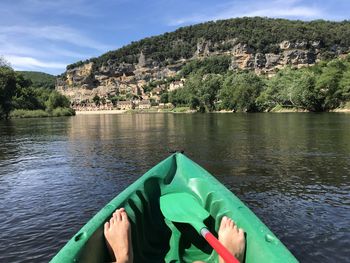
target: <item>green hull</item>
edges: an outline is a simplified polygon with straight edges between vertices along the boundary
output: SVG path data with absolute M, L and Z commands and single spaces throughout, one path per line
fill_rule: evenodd
M 159 206 L 159 197 L 164 194 L 175 192 L 187 192 L 196 196 L 202 205 L 211 215 L 205 222 L 208 228 L 214 233 L 218 230 L 220 219 L 225 215 L 232 218 L 240 228 L 244 229 L 246 233 L 246 249 L 245 262 L 298 262 L 295 258 L 270 230 L 258 219 L 256 215 L 233 194 L 221 184 L 205 170 L 182 154 L 178 153 L 169 157 L 151 169 L 110 202 L 99 212 L 67 243 L 51 262 L 108 262 L 109 258 L 103 235 L 103 224 L 109 219 L 116 208 L 124 207 L 131 221 L 134 256 L 134 262 L 191 262 L 198 260 L 209 262 L 217 262 L 217 255 L 195 231 L 192 227 L 185 224 L 174 224 L 164 219 Z

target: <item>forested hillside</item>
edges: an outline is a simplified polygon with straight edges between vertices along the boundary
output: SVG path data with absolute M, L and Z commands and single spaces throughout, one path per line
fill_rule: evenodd
M 141 50 L 149 58 L 155 61 L 165 64 L 173 60 L 177 60 L 181 58 L 187 59 L 192 57 L 196 50 L 197 44 L 200 40 L 208 40 L 212 43 L 209 48 L 213 51 L 223 52 L 230 50 L 234 46 L 235 42 L 245 43 L 257 53 L 273 53 L 278 54 L 280 50 L 277 44 L 285 40 L 292 42 L 304 41 L 306 44 L 305 48 L 311 47 L 313 43 L 322 50 L 321 53 L 324 58 L 330 58 L 334 56 L 338 48 L 350 47 L 350 21 L 334 22 L 319 20 L 309 22 L 288 20 L 284 19 L 272 19 L 257 17 L 245 17 L 204 23 L 180 28 L 173 32 L 143 39 L 132 43 L 114 51 L 111 51 L 97 58 L 93 58 L 83 62 L 81 61 L 67 66 L 68 70 L 84 63 L 93 62 L 99 67 L 111 59 L 116 63 L 137 63 Z
M 30 80 L 32 84 L 32 86 L 39 88 L 43 88 L 54 89 L 55 87 L 56 77 L 52 75 L 43 72 L 29 71 L 18 71 L 24 78 Z

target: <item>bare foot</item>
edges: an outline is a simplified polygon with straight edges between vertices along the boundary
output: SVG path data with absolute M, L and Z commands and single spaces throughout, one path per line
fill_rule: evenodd
M 133 263 L 133 255 L 131 237 L 131 230 L 129 221 L 126 213 L 123 207 L 115 211 L 109 221 L 105 223 L 104 228 L 104 234 L 107 241 L 107 245 L 111 248 L 118 263 Z
M 218 233 L 218 238 L 221 243 L 241 262 L 243 261 L 244 252 L 245 248 L 245 239 L 243 230 L 238 228 L 233 221 L 233 220 L 225 216 L 224 216 L 221 221 L 220 227 Z M 219 256 L 219 263 L 225 263 L 223 259 Z

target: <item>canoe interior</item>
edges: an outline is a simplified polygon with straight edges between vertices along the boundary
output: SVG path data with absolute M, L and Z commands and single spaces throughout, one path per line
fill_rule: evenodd
M 246 247 L 245 262 L 298 262 L 295 258 L 268 228 L 233 194 L 221 184 L 205 170 L 182 154 L 178 153 L 172 155 L 154 167 L 110 202 L 99 212 L 67 243 L 51 262 L 111 262 L 108 253 L 103 235 L 103 224 L 109 219 L 116 208 L 125 207 L 131 223 L 134 257 L 134 262 L 191 262 L 198 260 L 209 262 L 217 262 L 216 254 L 190 225 L 173 223 L 165 219 L 160 210 L 159 199 L 161 195 L 176 192 L 188 192 L 195 196 L 202 205 L 211 215 L 205 222 L 210 231 L 216 234 L 221 218 L 225 215 L 231 217 L 246 233 Z

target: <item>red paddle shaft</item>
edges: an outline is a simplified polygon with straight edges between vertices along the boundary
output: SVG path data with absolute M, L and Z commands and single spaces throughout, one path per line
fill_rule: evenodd
M 201 234 L 207 241 L 214 250 L 224 259 L 225 263 L 239 263 L 239 261 L 230 253 L 208 229 L 204 228 L 201 229 Z

